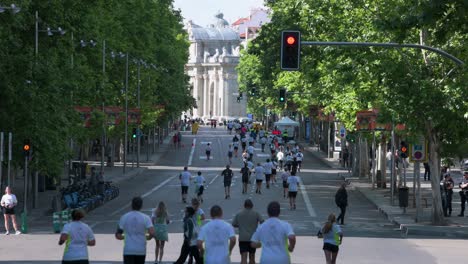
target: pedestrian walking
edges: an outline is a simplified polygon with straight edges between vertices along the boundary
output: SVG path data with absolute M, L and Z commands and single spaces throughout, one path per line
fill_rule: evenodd
M 273 201 L 269 203 L 267 210 L 269 218 L 261 225 L 260 225 L 252 236 L 251 241 L 251 247 L 258 248 L 262 247 L 262 254 L 260 259 L 260 263 L 271 264 L 286 264 L 291 263 L 290 256 L 289 256 L 294 250 L 296 242 L 296 237 L 291 225 L 285 221 L 279 219 L 280 211 L 280 203 Z
M 195 180 L 196 187 L 197 189 L 196 193 L 197 195 L 197 199 L 201 202 L 203 202 L 203 199 L 204 185 L 206 182 L 205 178 L 202 175 L 201 171 L 198 171 Z
M 229 144 L 228 151 L 228 156 L 229 164 L 232 164 L 232 159 L 234 150 L 232 144 Z
M 177 149 L 178 139 L 177 133 L 174 133 L 173 137 L 172 138 L 174 149 Z
M 179 179 L 181 183 L 181 188 L 182 202 L 185 203 L 187 202 L 188 189 L 190 184 L 190 180 L 192 177 L 192 176 L 188 170 L 188 167 L 186 166 L 185 165 L 184 170 L 179 176 Z
M 441 181 L 442 201 L 444 216 L 446 217 L 450 217 L 452 212 L 452 200 L 453 194 L 454 182 L 450 174 L 446 173 L 444 176 L 444 180 Z
M 237 159 L 238 155 L 239 145 L 239 139 L 237 135 L 236 134 L 233 138 L 233 144 L 232 142 L 234 150 L 234 155 Z
M 178 131 L 177 134 L 177 148 L 180 148 L 181 146 L 182 139 L 182 135 L 180 131 Z
M 118 226 L 115 236 L 117 240 L 125 240 L 123 252 L 123 260 L 124 264 L 144 264 L 146 257 L 146 240 L 151 240 L 155 234 L 153 225 L 149 216 L 140 212 L 143 204 L 143 201 L 141 197 L 133 197 L 131 205 L 132 210 L 121 217 Z
M 293 156 L 293 160 L 292 160 L 290 168 L 291 168 L 291 174 L 295 174 L 293 175 L 297 174 L 298 170 L 298 163 L 297 158 L 292 155 L 290 156 Z
M 459 186 L 461 190 L 459 193 L 461 201 L 461 211 L 459 215 L 457 216 L 463 217 L 464 215 L 465 208 L 465 204 L 467 200 L 468 196 L 468 171 L 464 171 L 464 176 Z
M 235 215 L 232 224 L 234 227 L 239 229 L 239 248 L 241 256 L 241 264 L 255 264 L 255 258 L 256 248 L 251 246 L 251 238 L 258 226 L 260 224 L 264 221 L 261 215 L 257 211 L 253 210 L 253 204 L 250 199 L 246 199 L 244 203 L 244 209 Z M 249 259 L 249 262 L 246 260 Z
M 276 181 L 277 183 L 276 179 L 278 164 L 274 158 L 273 157 L 271 161 L 272 167 L 272 173 L 270 179 L 273 185 L 274 184 L 276 187 Z
M 291 175 L 287 178 L 288 190 L 289 190 L 288 195 L 290 202 L 290 208 L 291 210 L 295 210 L 296 208 L 296 198 L 298 190 L 299 184 L 299 179 L 295 174 L 291 173 Z
M 200 253 L 196 245 L 198 233 L 196 229 L 196 225 L 193 219 L 195 212 L 194 207 L 186 207 L 183 222 L 184 234 L 183 232 L 184 239 L 183 243 L 179 257 L 174 264 L 184 264 L 188 256 L 195 259 L 195 264 L 202 264 L 202 261 L 200 257 Z
M 222 219 L 223 215 L 222 207 L 215 205 L 210 209 L 210 213 L 212 220 L 201 228 L 198 238 L 198 247 L 201 253 L 204 257 L 204 264 L 226 264 L 230 263 L 230 255 L 236 243 L 236 238 L 234 228 Z
M 89 262 L 88 250 L 87 247 L 90 246 L 95 246 L 96 242 L 93 232 L 88 225 L 81 221 L 85 215 L 84 211 L 80 209 L 73 210 L 71 215 L 72 219 L 72 222 L 65 224 L 61 233 L 58 244 L 62 245 L 66 243 L 62 260 L 62 264 L 88 264 Z
M 203 210 L 200 206 L 200 202 L 198 199 L 194 198 L 191 201 L 192 208 L 194 208 L 195 212 L 194 217 L 194 221 L 198 227 L 201 227 L 203 224 L 204 219 L 205 221 L 205 214 Z
M 245 135 L 243 136 L 241 136 L 241 143 L 242 151 L 244 152 L 246 150 L 247 144 L 247 139 Z
M 12 190 L 8 185 L 5 189 L 5 193 L 2 197 L 0 202 L 2 209 L 4 217 L 4 221 L 5 229 L 6 230 L 5 235 L 10 235 L 9 230 L 10 230 L 9 226 L 10 218 L 16 235 L 22 234 L 21 233 L 21 232 L 18 228 L 16 219 L 15 210 L 16 207 L 18 202 L 16 197 L 12 192 Z
M 153 212 L 151 218 L 154 227 L 155 233 L 156 248 L 155 249 L 155 263 L 161 263 L 163 258 L 165 242 L 169 241 L 168 240 L 168 233 L 167 226 L 170 222 L 169 215 L 165 204 L 162 200 Z
M 429 182 L 430 180 L 431 174 L 430 167 L 428 162 L 425 162 L 423 163 L 425 171 L 424 172 L 424 179 L 426 182 L 426 178 Z
M 342 222 L 339 224 L 343 225 L 344 223 L 344 219 L 346 211 L 346 207 L 348 206 L 348 197 L 346 189 L 346 183 L 342 183 L 340 187 L 337 191 L 335 195 L 335 201 L 336 205 L 340 208 L 340 213 L 337 219 L 335 220 Z
M 260 139 L 261 147 L 261 151 L 264 152 L 265 152 L 265 146 L 267 142 L 267 138 L 264 136 L 263 135 Z
M 330 214 L 328 217 L 328 220 L 318 233 L 318 237 L 323 239 L 323 248 L 325 256 L 326 264 L 336 264 L 337 254 L 338 256 L 339 247 L 342 243 L 343 238 L 343 234 L 340 226 L 336 224 L 336 218 L 334 214 Z
M 205 152 L 207 160 L 207 161 L 210 160 L 211 151 L 212 149 L 210 143 L 208 143 L 206 147 Z
M 287 169 L 286 167 L 281 176 L 282 180 L 283 192 L 283 196 L 284 198 L 289 197 L 289 188 L 288 179 L 290 175 L 288 168 Z
M 240 172 L 242 176 L 242 194 L 243 194 L 247 193 L 249 181 L 250 175 L 250 170 L 248 166 L 248 163 L 244 163 L 244 167 L 242 168 L 241 168 Z
M 265 163 L 263 164 L 265 176 L 266 184 L 266 188 L 269 189 L 270 187 L 270 182 L 272 173 L 273 165 L 270 160 L 271 159 L 267 159 Z
M 226 165 L 226 169 L 222 171 L 221 175 L 223 176 L 224 180 L 225 198 L 225 199 L 229 199 L 230 197 L 230 189 L 232 182 L 233 175 L 233 171 L 231 170 L 229 165 Z
M 254 153 L 255 152 L 254 143 L 249 143 L 249 146 L 247 148 L 247 152 L 249 155 L 249 156 L 248 160 L 253 161 Z
M 261 194 L 261 189 L 264 176 L 265 172 L 265 170 L 263 166 L 259 163 L 257 163 L 257 168 L 256 166 L 254 170 L 256 181 L 256 192 L 257 194 Z

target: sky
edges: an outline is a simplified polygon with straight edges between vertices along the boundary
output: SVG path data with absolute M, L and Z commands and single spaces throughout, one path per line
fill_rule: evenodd
M 219 11 L 224 14 L 224 18 L 231 24 L 239 18 L 248 16 L 251 8 L 263 7 L 264 0 L 174 0 L 174 7 L 182 9 L 182 15 L 185 19 L 185 23 L 188 20 L 192 20 L 196 25 L 205 26 L 215 23 L 214 15 Z

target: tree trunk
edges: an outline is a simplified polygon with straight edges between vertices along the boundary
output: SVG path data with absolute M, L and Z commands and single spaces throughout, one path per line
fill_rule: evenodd
M 440 171 L 440 156 L 439 152 L 440 146 L 440 141 L 437 135 L 433 130 L 432 124 L 429 120 L 426 124 L 426 136 L 429 140 L 429 161 L 431 173 L 432 201 L 431 221 L 433 225 L 445 225 L 446 221 L 443 215 L 443 211 L 441 198 L 439 177 Z

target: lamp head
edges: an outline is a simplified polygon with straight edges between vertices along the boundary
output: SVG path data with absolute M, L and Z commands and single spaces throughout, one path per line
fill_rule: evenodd
M 67 32 L 64 30 L 60 27 L 58 27 L 57 31 L 62 35 L 63 35 Z
M 15 14 L 21 11 L 21 8 L 17 7 L 15 4 L 11 4 L 11 10 L 13 14 Z
M 47 34 L 48 36 L 52 36 L 53 34 L 53 33 L 50 27 L 47 27 Z

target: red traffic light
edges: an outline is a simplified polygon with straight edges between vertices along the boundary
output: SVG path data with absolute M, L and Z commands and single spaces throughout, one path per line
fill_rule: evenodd
M 406 153 L 407 152 L 407 148 L 403 146 L 401 149 L 401 151 Z
M 23 150 L 25 151 L 29 151 L 30 149 L 30 145 L 27 144 L 23 146 Z
M 294 45 L 296 42 L 296 38 L 292 36 L 288 36 L 286 41 L 288 45 Z

